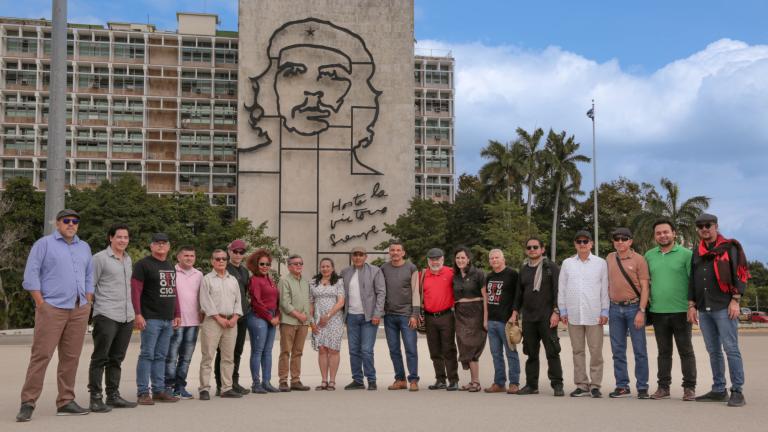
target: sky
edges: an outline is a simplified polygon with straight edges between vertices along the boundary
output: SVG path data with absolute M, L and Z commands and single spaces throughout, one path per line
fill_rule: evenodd
M 721 233 L 743 242 L 748 258 L 768 262 L 768 49 L 768 1 L 760 0 L 646 0 L 641 2 L 542 0 L 536 2 L 503 0 L 415 0 L 415 31 L 418 47 L 450 51 L 455 59 L 456 172 L 475 173 L 484 162 L 478 154 L 490 138 L 504 142 L 513 140 L 518 126 L 530 131 L 537 127 L 574 134 L 583 154 L 592 155 L 592 124 L 585 114 L 595 99 L 598 183 L 623 177 L 656 184 L 665 176 L 680 186 L 682 198 L 704 194 L 712 199 L 709 211 L 719 216 Z M 102 24 L 108 21 L 150 22 L 167 31 L 176 29 L 176 11 L 218 13 L 222 30 L 237 30 L 237 0 L 69 0 L 69 21 Z M 0 0 L 0 16 L 50 18 L 50 0 Z M 591 190 L 593 183 L 590 165 L 582 165 L 584 190 Z

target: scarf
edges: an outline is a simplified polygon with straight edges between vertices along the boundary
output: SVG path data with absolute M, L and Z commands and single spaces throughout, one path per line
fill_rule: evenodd
M 698 252 L 700 256 L 714 258 L 714 269 L 716 277 L 720 290 L 726 294 L 741 294 L 736 285 L 737 280 L 745 284 L 751 276 L 747 266 L 747 260 L 742 246 L 736 239 L 727 239 L 718 233 L 714 246 L 708 250 L 705 242 L 701 240 L 698 247 Z M 735 260 L 736 266 L 736 275 L 732 274 L 731 260 Z M 732 257 L 729 253 L 732 247 L 736 247 L 737 257 Z
M 542 258 L 536 266 L 536 270 L 534 278 L 534 284 L 533 291 L 537 293 L 540 289 L 542 278 L 542 273 L 543 263 L 546 258 Z M 527 265 L 531 267 L 535 266 L 530 265 L 530 261 L 527 257 L 524 261 L 524 265 Z

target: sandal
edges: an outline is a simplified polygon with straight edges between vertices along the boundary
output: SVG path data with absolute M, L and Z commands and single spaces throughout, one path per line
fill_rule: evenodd
M 471 382 L 468 389 L 469 392 L 479 392 L 481 389 L 479 382 Z
M 464 385 L 459 388 L 459 391 L 470 391 L 473 387 L 473 383 L 468 384 Z
M 315 390 L 318 391 L 327 390 L 328 388 L 329 387 L 327 382 L 322 380 L 321 385 L 315 387 Z
M 334 391 L 336 390 L 335 385 L 335 381 L 330 381 L 327 383 L 326 390 L 330 391 Z

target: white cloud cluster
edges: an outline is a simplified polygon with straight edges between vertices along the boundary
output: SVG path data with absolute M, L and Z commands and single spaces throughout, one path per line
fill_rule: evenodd
M 744 240 L 749 256 L 768 262 L 768 225 L 762 215 L 768 213 L 768 199 L 764 198 L 768 179 L 765 168 L 768 163 L 768 47 L 722 38 L 690 56 L 673 62 L 648 75 L 638 75 L 623 70 L 617 59 L 600 63 L 554 46 L 535 52 L 512 46 L 489 46 L 479 43 L 449 45 L 438 41 L 419 41 L 419 47 L 451 50 L 455 59 L 457 172 L 476 172 L 483 162 L 478 151 L 491 139 L 512 140 L 517 126 L 530 130 L 537 127 L 575 134 L 584 154 L 591 156 L 591 123 L 585 114 L 593 97 L 596 103 L 599 182 L 623 176 L 656 184 L 663 175 L 679 184 L 684 197 L 702 194 L 712 198 L 711 211 L 719 215 L 724 233 Z M 592 183 L 589 167 L 585 166 L 584 189 L 591 189 Z

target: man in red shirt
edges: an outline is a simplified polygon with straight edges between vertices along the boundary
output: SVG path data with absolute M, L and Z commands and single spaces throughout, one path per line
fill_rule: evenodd
M 444 253 L 441 249 L 433 248 L 427 252 L 428 268 L 422 272 L 423 300 L 427 339 L 431 359 L 435 369 L 436 383 L 427 387 L 431 390 L 445 389 L 449 391 L 458 390 L 458 371 L 457 348 L 455 342 L 455 322 L 453 312 L 454 299 L 453 290 L 453 272 L 452 268 L 444 266 Z

